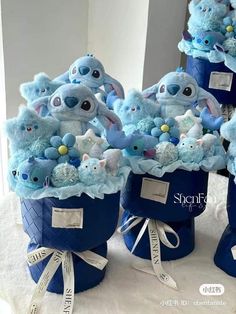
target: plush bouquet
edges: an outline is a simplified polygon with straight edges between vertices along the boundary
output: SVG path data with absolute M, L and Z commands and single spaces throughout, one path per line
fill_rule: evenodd
M 208 173 L 225 167 L 225 152 L 222 146 L 218 130 L 223 122 L 220 106 L 216 99 L 203 89 L 199 87 L 195 79 L 181 69 L 174 72 L 168 73 L 156 84 L 140 93 L 134 90 L 130 91 L 125 99 L 117 99 L 113 104 L 114 111 L 121 119 L 123 126 L 123 131 L 118 130 L 116 125 L 107 130 L 107 140 L 113 148 L 123 149 L 127 164 L 131 167 L 132 171 L 129 176 L 126 186 L 121 195 L 121 204 L 124 209 L 122 224 L 119 230 L 123 233 L 126 246 L 137 256 L 151 260 L 153 269 L 137 266 L 136 268 L 149 273 L 155 273 L 160 281 L 173 288 L 177 287 L 175 281 L 162 269 L 161 260 L 168 260 L 180 258 L 190 253 L 194 247 L 194 218 L 204 211 L 206 204 Z
M 192 0 L 189 5 L 190 17 L 188 21 L 188 30 L 183 32 L 183 37 L 178 46 L 180 51 L 187 55 L 187 72 L 195 77 L 199 85 L 214 94 L 214 95 L 221 104 L 234 104 L 236 82 L 235 78 L 236 66 L 236 4 L 235 0 Z
M 120 191 L 125 184 L 130 169 L 124 163 L 122 154 L 119 149 L 111 149 L 104 136 L 105 130 L 115 125 L 118 130 L 122 129 L 121 121 L 114 112 L 110 111 L 103 102 L 95 97 L 95 93 L 100 92 L 99 87 L 104 84 L 105 88 L 99 97 L 105 101 L 108 93 L 116 89 L 117 95 L 123 96 L 122 86 L 115 80 L 105 73 L 104 69 L 100 62 L 92 56 L 88 55 L 77 60 L 71 67 L 68 73 L 71 81 L 50 80 L 44 72 L 36 75 L 33 82 L 24 83 L 20 87 L 21 94 L 27 100 L 27 106 L 21 106 L 17 117 L 7 120 L 4 128 L 10 143 L 10 155 L 8 177 L 11 188 L 21 197 L 21 207 L 24 230 L 30 237 L 28 248 L 28 260 L 30 272 L 34 281 L 38 283 L 30 304 L 30 313 L 38 313 L 43 296 L 46 290 L 58 293 L 64 293 L 62 308 L 62 313 L 72 313 L 74 293 L 93 287 L 103 279 L 107 262 L 107 241 L 115 231 L 118 221 L 120 202 Z M 81 82 L 80 74 L 91 85 Z

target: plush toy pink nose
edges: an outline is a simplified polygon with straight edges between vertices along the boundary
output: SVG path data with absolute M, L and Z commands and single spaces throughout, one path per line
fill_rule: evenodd
M 32 129 L 31 127 L 27 127 L 27 131 L 29 132 L 33 130 Z

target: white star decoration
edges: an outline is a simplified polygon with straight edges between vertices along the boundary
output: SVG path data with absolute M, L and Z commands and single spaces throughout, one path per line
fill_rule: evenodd
M 202 122 L 201 118 L 194 116 L 192 110 L 187 110 L 185 114 L 180 116 L 175 117 L 175 119 L 178 123 L 179 129 L 181 134 L 186 134 L 189 136 L 195 137 L 198 138 L 202 136 L 202 130 L 203 128 L 201 122 Z
M 77 147 L 81 158 L 85 153 L 89 155 L 94 146 L 96 147 L 96 149 L 97 151 L 99 146 L 101 149 L 100 151 L 102 152 L 103 151 L 102 146 L 103 145 L 105 141 L 100 137 L 96 136 L 93 130 L 91 129 L 89 129 L 84 135 L 76 136 L 76 141 Z

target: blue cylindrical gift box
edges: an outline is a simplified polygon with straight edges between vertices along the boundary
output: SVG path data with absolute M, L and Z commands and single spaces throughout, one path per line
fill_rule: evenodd
M 235 176 L 231 175 L 230 174 L 228 186 L 227 205 L 227 209 L 229 221 L 229 225 L 233 228 L 236 228 L 236 185 L 234 181 L 235 180 Z
M 183 221 L 199 215 L 203 212 L 206 206 L 206 201 L 208 181 L 208 173 L 201 170 L 199 171 L 193 171 L 177 170 L 172 173 L 166 173 L 163 177 L 158 178 L 148 174 L 140 175 L 131 172 L 121 196 L 121 206 L 131 214 L 135 216 L 149 218 L 156 220 L 160 220 L 164 222 L 172 222 Z M 143 197 L 144 182 L 149 181 L 159 185 L 158 181 L 168 188 L 166 203 L 163 203 L 159 201 L 148 199 Z M 151 192 L 155 194 L 155 189 Z M 148 194 L 147 190 L 144 194 Z
M 180 241 L 180 245 L 176 248 L 169 248 L 161 243 L 161 261 L 175 260 L 183 257 L 189 254 L 193 251 L 195 243 L 195 232 L 194 217 L 185 221 L 179 222 L 174 222 L 166 223 L 178 234 Z M 151 259 L 150 245 L 149 238 L 148 230 L 146 230 L 133 252 L 133 254 L 141 258 L 147 259 Z M 138 235 L 144 223 L 144 221 L 141 222 L 127 232 L 123 234 L 124 241 L 128 249 L 131 251 L 134 245 Z M 176 245 L 177 241 L 174 235 L 169 233 L 166 233 L 169 240 L 171 244 Z M 124 211 L 121 224 L 122 225 L 132 216 L 126 211 Z
M 236 229 L 231 228 L 231 227 L 232 226 L 228 225 L 225 230 L 218 245 L 214 258 L 214 260 L 215 264 L 225 272 L 230 275 L 234 277 L 236 277 L 236 253 L 234 258 L 233 254 L 232 249 L 235 245 L 235 253 L 236 251 Z
M 74 276 L 75 288 L 74 292 L 77 293 L 94 287 L 100 283 L 104 279 L 106 267 L 102 270 L 96 268 L 90 265 L 76 255 L 72 253 L 74 270 Z M 63 287 L 64 289 L 62 270 L 62 266 L 60 265 L 49 284 L 47 291 L 60 294 L 63 294 Z M 44 260 L 36 264 L 29 267 L 30 272 L 33 279 L 37 284 L 41 276 L 51 257 L 51 255 Z M 93 252 L 106 258 L 107 254 L 107 243 L 105 243 L 91 250 Z M 41 247 L 34 243 L 30 242 L 28 246 L 28 252 L 31 252 Z
M 191 56 L 187 56 L 187 61 L 186 72 L 195 78 L 199 86 L 212 94 L 217 99 L 219 103 L 227 105 L 228 104 L 235 104 L 236 94 L 236 74 L 229 69 L 225 66 L 224 62 L 217 63 L 213 63 L 209 62 L 209 60 L 201 58 L 194 58 Z M 209 85 L 211 76 L 213 72 L 219 72 L 216 74 L 223 73 L 231 73 L 233 77 L 232 78 L 232 83 L 230 91 L 220 89 L 210 88 Z
M 99 246 L 105 242 L 111 237 L 115 230 L 118 222 L 120 193 L 104 195 L 104 199 L 93 199 L 84 193 L 79 197 L 71 197 L 64 200 L 60 200 L 56 198 L 45 198 L 37 200 L 28 199 L 21 202 L 21 208 L 24 230 L 29 236 L 32 242 L 41 246 L 55 249 L 81 252 Z M 65 225 L 67 220 L 69 224 Z

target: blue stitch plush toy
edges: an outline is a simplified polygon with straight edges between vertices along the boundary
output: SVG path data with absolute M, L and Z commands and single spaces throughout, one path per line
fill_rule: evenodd
M 122 85 L 116 80 L 107 74 L 101 62 L 92 55 L 87 55 L 78 59 L 72 64 L 67 72 L 60 76 L 55 79 L 61 81 L 62 80 L 66 82 L 75 83 L 80 83 L 88 87 L 95 93 L 101 93 L 105 98 L 108 93 L 114 90 L 116 94 L 119 98 L 124 98 L 124 93 Z M 103 86 L 104 90 L 100 88 Z
M 146 118 L 150 117 L 154 117 L 159 115 L 159 108 L 158 104 L 154 103 L 154 102 L 144 98 L 142 94 L 136 90 L 130 90 L 127 95 L 125 99 L 118 99 L 114 102 L 113 106 L 114 112 L 118 115 L 121 120 L 123 126 L 123 130 L 124 130 L 126 134 L 130 134 L 137 130 L 138 124 Z M 141 127 L 145 128 L 144 126 Z
M 189 5 L 190 19 L 189 17 L 188 25 L 189 31 L 193 36 L 200 31 L 220 31 L 220 27 L 223 19 L 228 12 L 228 7 L 225 3 L 221 1 L 211 0 L 192 0 Z
M 183 38 L 187 41 L 191 43 L 192 43 L 193 48 L 203 51 L 208 52 L 214 49 L 214 46 L 217 44 L 222 45 L 225 40 L 225 36 L 221 33 L 220 32 L 206 31 L 200 31 L 194 34 L 196 35 L 192 36 L 189 32 L 185 31 L 183 34 Z
M 41 97 L 49 96 L 50 95 L 54 93 L 57 88 L 64 84 L 63 82 L 55 81 L 50 79 L 47 74 L 43 73 L 39 73 L 34 76 L 34 80 L 30 82 L 22 83 L 20 86 L 20 92 L 22 97 L 29 103 Z
M 56 161 L 49 160 L 31 157 L 29 159 L 23 162 L 18 166 L 17 171 L 17 181 L 23 186 L 32 189 L 37 189 L 49 186 L 51 175 L 53 168 L 57 165 Z
M 174 72 L 171 72 L 165 75 L 158 83 L 143 91 L 143 96 L 158 102 L 160 106 L 160 110 L 162 118 L 174 117 L 182 115 L 188 110 L 191 109 L 196 115 L 200 115 L 200 111 L 204 112 L 201 116 L 202 122 L 204 128 L 214 130 L 219 127 L 219 123 L 223 124 L 223 119 L 221 116 L 221 110 L 220 105 L 213 95 L 212 95 L 200 87 L 198 85 L 195 79 L 187 73 L 182 71 L 178 71 Z M 204 106 L 208 109 L 203 111 Z
M 90 158 L 89 155 L 85 154 L 84 153 L 83 158 L 81 164 L 78 169 L 79 177 L 80 181 L 85 184 L 88 185 L 92 185 L 100 183 L 105 183 L 107 175 L 106 168 L 105 169 L 106 163 L 106 159 L 100 160 L 96 158 Z
M 50 145 L 49 142 L 51 136 L 55 134 L 59 128 L 59 121 L 51 117 L 47 117 L 43 118 L 38 116 L 36 112 L 26 107 L 20 107 L 18 117 L 7 120 L 5 126 L 5 130 L 8 138 L 10 142 L 10 150 L 12 155 L 13 155 L 20 150 L 28 151 L 28 157 L 31 155 L 38 157 L 39 156 L 43 156 L 44 150 Z
M 47 101 L 47 109 L 52 116 L 60 121 L 60 126 L 59 135 L 63 137 L 66 133 L 70 133 L 76 136 L 84 134 L 89 128 L 93 129 L 95 133 L 99 134 L 101 131 L 90 123 L 95 117 L 99 121 L 104 128 L 109 128 L 112 124 L 116 124 L 120 130 L 122 127 L 120 120 L 116 114 L 108 109 L 103 103 L 98 101 L 95 96 L 89 88 L 80 84 L 65 84 L 57 89 L 53 94 L 46 99 L 45 98 L 37 100 L 30 105 L 39 112 L 41 107 L 45 105 L 45 101 Z

